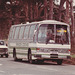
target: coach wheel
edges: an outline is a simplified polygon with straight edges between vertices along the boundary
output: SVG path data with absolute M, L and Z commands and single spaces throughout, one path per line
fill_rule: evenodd
M 40 64 L 44 63 L 44 60 L 37 60 L 37 63 Z
M 33 64 L 31 63 L 33 63 L 31 51 L 30 49 L 28 52 L 28 59 L 29 63 Z
M 6 54 L 5 57 L 8 58 L 8 54 Z
M 61 59 L 59 60 L 57 60 L 57 64 L 60 65 L 62 65 L 63 60 Z
M 13 48 L 13 55 L 14 61 L 17 61 L 16 52 L 15 48 L 14 50 Z
M 0 56 L 3 57 L 3 55 Z
M 32 64 L 32 55 L 30 50 L 29 53 L 29 59 L 28 59 L 31 64 Z

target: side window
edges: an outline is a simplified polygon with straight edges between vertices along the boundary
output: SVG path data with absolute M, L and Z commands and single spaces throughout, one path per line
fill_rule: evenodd
M 20 27 L 16 27 L 14 38 L 15 39 L 19 38 L 18 37 L 18 35 Z
M 33 39 L 34 32 L 35 28 L 36 25 L 32 25 L 30 29 L 29 39 Z
M 33 40 L 35 43 L 37 40 L 37 31 L 36 33 Z M 36 29 L 38 32 L 38 29 L 39 25 L 36 25 Z
M 19 39 L 22 39 L 23 38 L 23 34 L 25 26 L 22 26 L 20 29 L 19 35 Z
M 25 28 L 24 35 L 24 39 L 27 39 L 28 38 L 29 28 L 31 26 L 26 26 Z
M 9 38 L 12 39 L 13 39 L 15 30 L 15 27 L 13 27 L 10 32 Z

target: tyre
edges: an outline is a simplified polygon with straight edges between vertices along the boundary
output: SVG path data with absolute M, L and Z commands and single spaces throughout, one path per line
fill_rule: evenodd
M 33 63 L 31 51 L 29 48 L 28 53 L 28 59 L 29 63 L 33 64 L 31 63 Z
M 16 53 L 16 49 L 14 47 L 13 51 L 13 55 L 14 61 L 17 61 Z
M 8 58 L 8 54 L 6 54 L 5 57 Z
M 0 56 L 3 57 L 3 55 Z
M 57 64 L 60 65 L 62 65 L 63 60 L 61 59 L 59 60 L 57 60 Z
M 40 64 L 44 63 L 44 60 L 37 60 L 37 63 Z

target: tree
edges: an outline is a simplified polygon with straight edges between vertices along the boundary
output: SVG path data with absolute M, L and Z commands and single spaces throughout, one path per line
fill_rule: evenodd
M 8 37 L 8 33 L 11 26 L 11 25 L 16 24 L 25 23 L 29 21 L 30 22 L 34 21 L 38 21 L 50 19 L 58 20 L 64 22 L 69 23 L 69 18 L 71 18 L 72 27 L 71 27 L 73 31 L 73 35 L 74 33 L 74 24 L 73 9 L 73 0 L 60 0 L 59 6 L 58 3 L 58 2 L 59 0 L 0 0 L 0 13 L 3 13 L 1 14 L 0 15 L 0 37 L 1 35 L 0 39 L 7 39 Z M 66 1 L 66 9 L 64 8 L 64 4 Z M 56 1 L 57 3 L 55 3 Z

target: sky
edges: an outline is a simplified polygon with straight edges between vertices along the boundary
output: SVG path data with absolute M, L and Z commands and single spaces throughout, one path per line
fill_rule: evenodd
M 73 4 L 75 7 L 75 0 L 73 0 Z
M 75 6 L 75 0 L 73 0 L 73 6 Z M 60 2 L 60 0 L 56 0 L 59 2 L 57 4 L 61 3 Z M 65 6 L 65 5 L 64 4 L 64 6 Z

